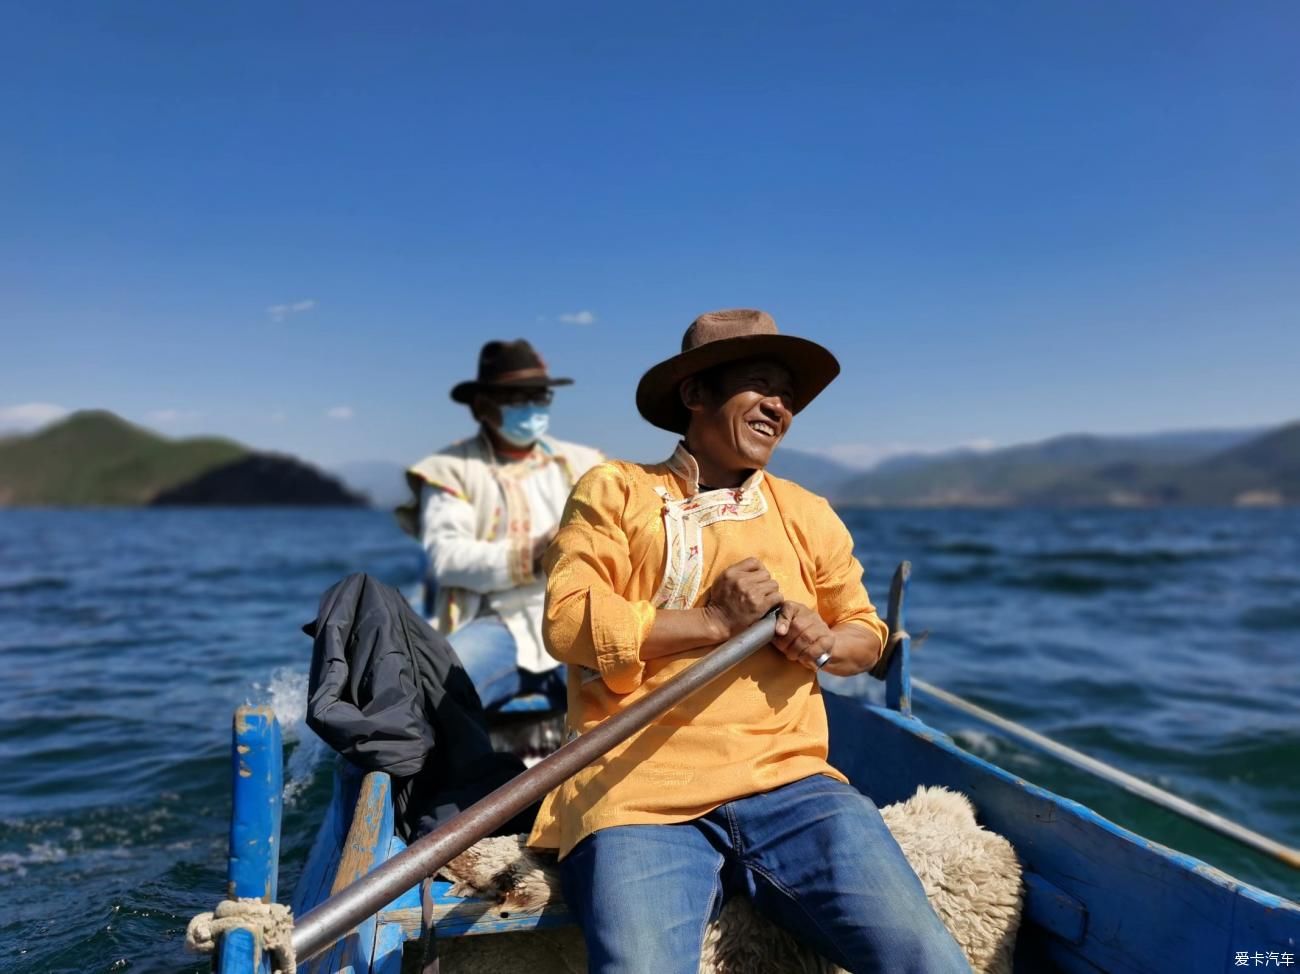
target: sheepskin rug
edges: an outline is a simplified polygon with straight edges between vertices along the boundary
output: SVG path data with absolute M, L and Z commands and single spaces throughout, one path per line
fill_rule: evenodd
M 934 908 L 963 950 L 976 973 L 1009 974 L 1021 910 L 1021 870 L 1009 841 L 980 827 L 967 797 L 941 788 L 923 787 L 910 800 L 883 808 L 881 815 L 920 879 Z M 712 974 L 841 974 L 841 969 L 795 941 L 791 936 L 759 915 L 744 897 L 732 897 L 706 932 L 700 970 Z M 523 835 L 484 839 L 443 868 L 456 894 L 496 900 L 502 911 L 537 908 L 561 897 L 555 858 L 526 849 Z M 585 950 L 576 927 L 527 933 L 456 938 L 439 944 L 444 974 L 585 974 Z

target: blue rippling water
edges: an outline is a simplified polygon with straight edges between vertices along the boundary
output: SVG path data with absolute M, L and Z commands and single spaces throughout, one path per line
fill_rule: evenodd
M 417 553 L 385 514 L 361 511 L 0 511 L 0 968 L 21 972 L 203 970 L 179 948 L 188 916 L 212 906 L 223 890 L 229 785 L 229 720 L 242 702 L 271 702 L 286 729 L 289 750 L 281 886 L 285 894 L 296 878 L 329 787 L 322 748 L 301 725 L 310 643 L 299 631 L 325 588 L 348 571 L 365 570 L 408 591 L 415 582 Z M 893 566 L 904 557 L 914 562 L 909 629 L 932 633 L 917 655 L 916 674 L 1286 842 L 1300 845 L 1300 511 L 1043 512 L 1039 511 L 846 511 L 873 593 L 882 603 Z M 979 755 L 1095 808 L 1123 825 L 1195 855 L 1274 892 L 1300 897 L 1297 875 L 1076 772 L 1022 749 L 919 697 L 918 714 Z

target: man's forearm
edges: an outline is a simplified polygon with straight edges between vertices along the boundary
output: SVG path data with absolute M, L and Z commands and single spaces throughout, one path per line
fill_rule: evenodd
M 519 584 L 511 572 L 511 547 L 509 541 L 485 541 L 459 538 L 437 538 L 426 545 L 430 577 L 440 587 L 459 588 L 484 594 L 510 589 Z
M 833 627 L 831 631 L 835 639 L 835 644 L 831 658 L 824 667 L 826 671 L 838 676 L 852 676 L 869 670 L 880 658 L 883 646 L 880 636 L 871 628 L 850 622 Z
M 640 647 L 640 659 L 651 660 L 706 647 L 717 646 L 728 638 L 729 634 L 724 623 L 705 607 L 677 610 L 661 609 L 656 612 L 654 624 Z

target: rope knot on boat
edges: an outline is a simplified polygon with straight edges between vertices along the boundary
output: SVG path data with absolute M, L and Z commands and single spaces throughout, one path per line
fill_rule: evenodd
M 236 929 L 245 929 L 254 935 L 257 949 L 254 960 L 254 970 L 260 965 L 261 951 L 269 952 L 273 974 L 292 974 L 296 969 L 296 959 L 292 942 L 293 918 L 289 907 L 276 903 L 265 903 L 255 898 L 242 898 L 235 900 L 224 900 L 212 911 L 196 915 L 189 923 L 186 933 L 186 948 L 192 952 L 209 954 L 214 952 L 219 937 Z

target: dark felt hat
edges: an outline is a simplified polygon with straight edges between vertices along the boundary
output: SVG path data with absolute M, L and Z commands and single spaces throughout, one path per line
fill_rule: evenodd
M 550 387 L 573 384 L 573 379 L 549 377 L 544 361 L 527 340 L 519 339 L 512 342 L 495 340 L 485 343 L 480 352 L 477 378 L 459 383 L 451 391 L 451 398 L 458 403 L 470 404 L 478 391 L 492 389 Z
M 684 334 L 680 353 L 654 366 L 642 376 L 636 392 L 637 407 L 642 416 L 655 426 L 676 433 L 685 433 L 691 415 L 679 396 L 680 383 L 687 378 L 720 365 L 759 358 L 778 362 L 790 370 L 795 386 L 794 414 L 803 409 L 839 374 L 840 366 L 833 354 L 821 345 L 806 339 L 779 334 L 773 317 L 759 310 L 735 309 L 707 313 L 697 318 Z

